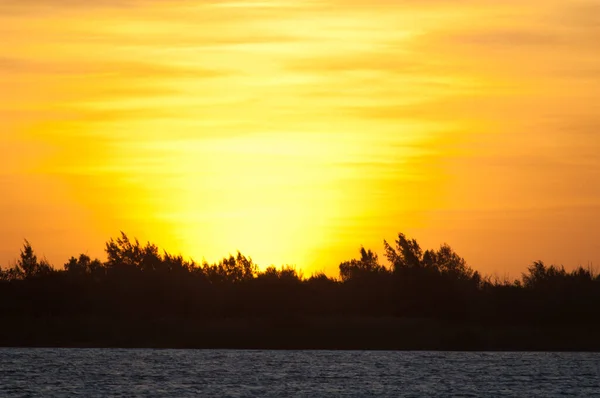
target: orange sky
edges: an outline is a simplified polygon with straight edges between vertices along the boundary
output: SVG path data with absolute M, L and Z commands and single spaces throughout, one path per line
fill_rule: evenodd
M 533 259 L 570 266 L 600 263 L 600 7 L 596 1 L 353 0 L 275 1 L 102 0 L 86 2 L 71 0 L 0 1 L 0 265 L 13 264 L 25 237 L 57 267 L 79 252 L 102 257 L 103 243 L 121 230 L 174 252 L 212 261 L 238 249 L 262 264 L 296 264 L 308 274 L 319 269 L 335 274 L 340 261 L 356 256 L 360 244 L 381 251 L 383 238 L 390 240 L 400 231 L 418 239 L 425 248 L 448 242 L 477 270 L 517 277 Z

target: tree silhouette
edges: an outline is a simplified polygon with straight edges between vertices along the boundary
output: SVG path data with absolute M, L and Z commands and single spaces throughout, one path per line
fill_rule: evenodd
M 32 278 L 47 275 L 51 273 L 52 269 L 48 262 L 44 259 L 39 262 L 30 243 L 26 239 L 24 245 L 20 253 L 20 257 L 16 265 L 16 274 L 24 278 Z
M 107 255 L 107 261 L 106 263 L 107 267 L 123 267 L 136 268 L 141 266 L 144 255 L 144 250 L 137 239 L 135 241 L 131 241 L 125 233 L 121 231 L 121 236 L 115 239 L 111 239 L 106 244 L 105 250 Z
M 234 283 L 251 280 L 256 274 L 258 269 L 257 265 L 253 263 L 252 259 L 243 255 L 238 251 L 236 256 L 231 255 L 227 258 L 223 258 L 219 263 L 211 265 L 207 263 L 203 263 L 203 270 L 211 282 L 223 282 Z
M 129 324 L 123 332 L 132 341 L 152 342 L 165 336 L 175 336 L 193 323 L 196 333 L 212 330 L 211 338 L 223 341 L 238 327 L 249 333 L 236 336 L 237 341 L 261 340 L 261 328 L 301 332 L 303 327 L 323 327 L 317 335 L 335 336 L 340 340 L 365 333 L 373 333 L 368 344 L 376 344 L 379 334 L 388 336 L 384 347 L 397 347 L 403 344 L 398 335 L 403 329 L 390 329 L 382 324 L 372 331 L 353 320 L 368 319 L 422 320 L 464 325 L 476 325 L 476 329 L 559 327 L 574 325 L 582 330 L 600 330 L 600 277 L 581 267 L 568 271 L 562 266 L 546 265 L 540 261 L 532 263 L 519 280 L 513 282 L 483 277 L 446 243 L 435 249 L 423 250 L 417 241 L 400 233 L 393 246 L 384 240 L 386 265 L 382 263 L 374 251 L 361 247 L 359 257 L 340 262 L 338 279 L 317 272 L 306 279 L 294 266 L 268 267 L 261 271 L 251 258 L 239 252 L 211 264 L 205 262 L 201 264 L 161 251 L 152 243 L 143 244 L 121 232 L 120 236 L 106 242 L 106 262 L 82 254 L 70 258 L 61 270 L 54 270 L 46 260 L 39 260 L 31 245 L 26 240 L 15 267 L 0 271 L 0 321 L 6 324 L 48 319 L 67 325 L 58 335 L 84 339 L 95 329 L 87 323 L 100 322 L 110 337 Z M 37 330 L 45 330 L 46 325 L 36 325 L 13 335 L 0 328 L 0 345 L 4 336 L 12 335 L 17 341 L 28 342 L 15 336 L 38 336 Z M 252 317 L 259 317 L 257 329 L 244 329 Z M 185 343 L 195 347 L 196 339 L 190 331 Z M 212 324 L 229 321 L 224 329 L 212 329 Z M 98 341 L 108 338 L 95 334 Z M 437 333 L 430 328 L 422 333 Z M 136 324 L 147 326 L 136 330 Z
M 387 269 L 383 266 L 379 264 L 378 255 L 371 250 L 367 250 L 363 247 L 360 248 L 360 259 L 353 259 L 349 261 L 342 262 L 339 266 L 339 270 L 342 281 L 347 282 L 354 278 L 368 277 L 369 275 L 386 273 Z
M 405 268 L 419 267 L 421 264 L 423 253 L 419 245 L 415 239 L 408 239 L 403 233 L 399 233 L 398 238 L 395 242 L 396 246 L 394 249 L 388 242 L 384 240 L 384 247 L 388 261 L 392 264 L 394 271 Z
M 79 258 L 71 257 L 68 262 L 64 264 L 64 268 L 67 273 L 78 277 L 82 277 L 90 275 L 95 275 L 104 271 L 104 266 L 100 260 L 98 259 L 91 260 L 89 256 L 85 254 L 80 254 Z

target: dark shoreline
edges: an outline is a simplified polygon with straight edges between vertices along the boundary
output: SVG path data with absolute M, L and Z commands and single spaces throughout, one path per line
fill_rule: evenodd
M 534 262 L 520 280 L 501 282 L 482 277 L 446 244 L 435 250 L 422 250 L 416 241 L 400 233 L 393 246 L 384 241 L 389 266 L 382 265 L 373 251 L 360 248 L 360 258 L 339 263 L 339 279 L 318 273 L 306 279 L 293 267 L 269 267 L 261 272 L 250 258 L 238 253 L 213 264 L 198 264 L 164 253 L 150 243 L 144 246 L 124 235 L 106 243 L 107 261 L 93 260 L 84 254 L 71 258 L 60 271 L 38 259 L 28 241 L 24 245 L 19 262 L 13 268 L 0 272 L 0 346 L 106 347 L 141 348 L 392 350 L 483 351 L 575 351 L 600 352 L 600 275 L 580 267 L 571 271 Z
M 0 347 L 126 348 L 185 349 L 259 349 L 282 350 L 391 350 L 414 351 L 489 351 L 538 352 L 542 351 L 563 352 L 600 352 L 600 327 L 580 326 L 485 325 L 473 323 L 460 323 L 421 319 L 362 317 L 345 317 L 261 318 L 183 319 L 178 318 L 158 319 L 152 318 L 122 319 L 89 317 L 85 318 L 45 317 L 0 317 Z

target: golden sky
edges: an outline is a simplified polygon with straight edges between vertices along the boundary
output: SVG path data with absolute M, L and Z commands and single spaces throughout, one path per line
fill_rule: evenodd
M 0 0 L 0 265 L 12 264 L 25 237 L 57 267 L 79 252 L 102 257 L 103 242 L 122 231 L 177 253 L 212 261 L 239 249 L 262 265 L 298 264 L 308 274 L 320 269 L 335 274 L 340 261 L 355 257 L 361 244 L 381 252 L 383 239 L 393 240 L 397 232 L 405 232 L 429 249 L 447 241 L 479 271 L 517 277 L 533 259 L 570 266 L 600 261 L 600 4 L 593 0 L 429 0 L 215 1 L 191 0 Z

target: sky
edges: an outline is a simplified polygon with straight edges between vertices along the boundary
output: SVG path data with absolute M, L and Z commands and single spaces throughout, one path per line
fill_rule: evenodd
M 59 267 L 71 256 L 83 253 L 103 258 L 104 242 L 123 231 L 143 242 L 150 240 L 170 252 L 212 262 L 239 250 L 262 265 L 295 264 L 308 275 L 319 270 L 334 275 L 340 262 L 357 256 L 361 244 L 382 254 L 383 240 L 393 241 L 399 231 L 417 239 L 425 249 L 448 243 L 475 269 L 502 277 L 516 278 L 535 259 L 570 267 L 600 263 L 600 4 L 593 0 L 404 0 L 209 1 L 173 0 L 0 0 L 0 265 L 11 266 L 27 238 L 39 255 Z

